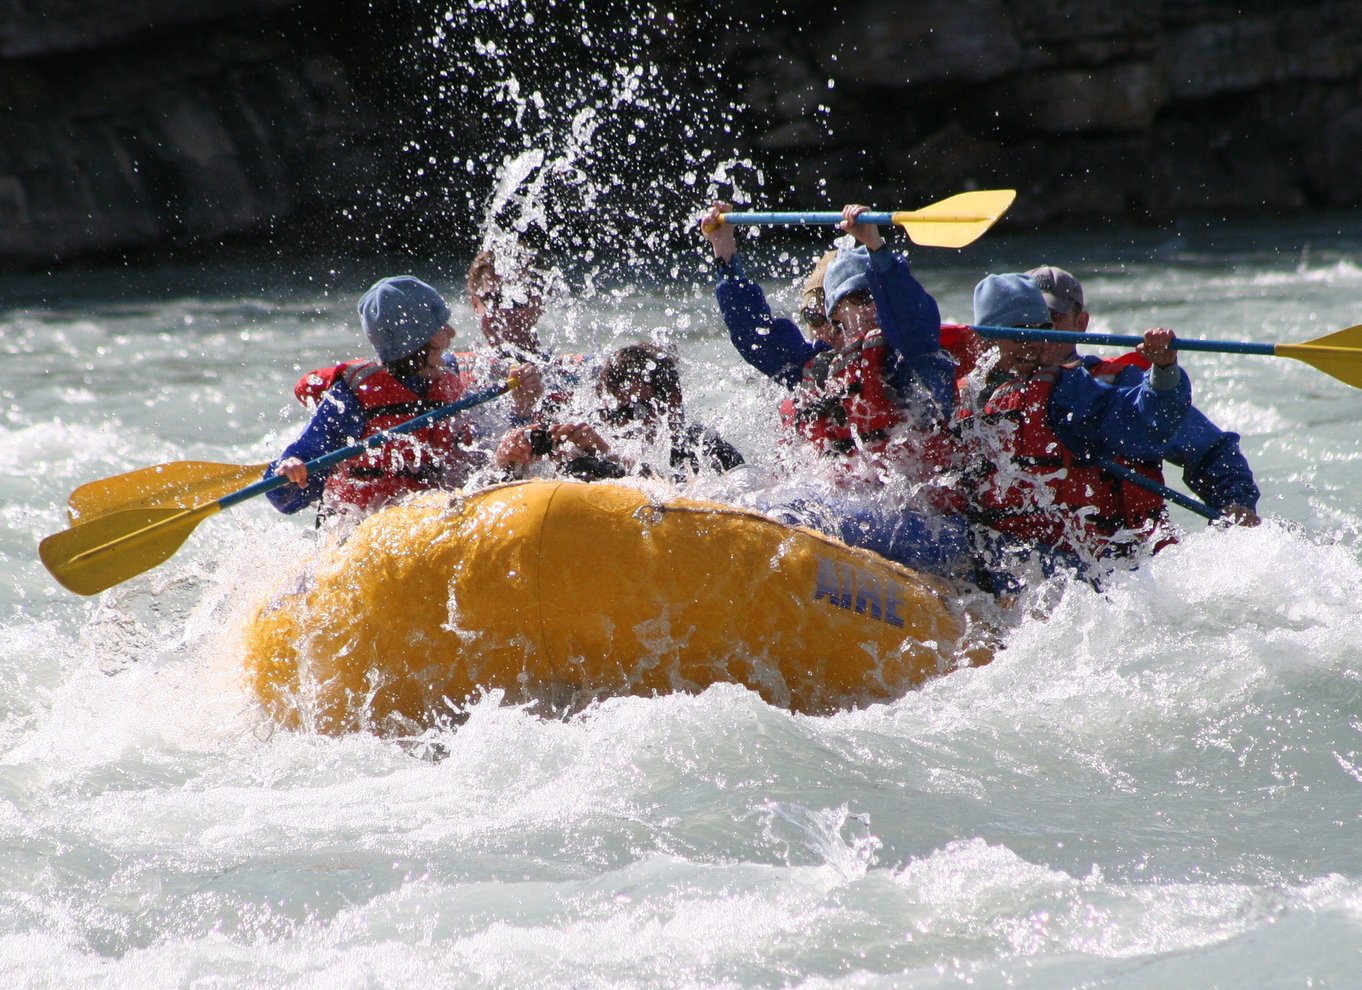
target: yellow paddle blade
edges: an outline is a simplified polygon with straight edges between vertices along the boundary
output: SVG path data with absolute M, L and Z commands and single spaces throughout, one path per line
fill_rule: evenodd
M 892 214 L 893 222 L 903 228 L 914 243 L 921 246 L 958 248 L 966 246 L 983 235 L 1010 206 L 1017 196 L 1015 190 L 983 190 L 958 194 L 913 211 L 897 211 Z
M 149 570 L 172 556 L 202 519 L 219 511 L 219 503 L 213 502 L 195 508 L 147 507 L 116 511 L 46 537 L 39 545 L 40 558 L 54 578 L 65 588 L 81 596 L 96 594 Z
M 68 498 L 68 516 L 72 525 L 120 510 L 147 507 L 171 507 L 186 509 L 231 494 L 262 478 L 268 464 L 242 465 L 195 461 L 183 461 L 157 465 L 86 483 L 75 489 Z
M 1275 355 L 1292 358 L 1303 362 L 1353 387 L 1362 388 L 1362 325 L 1356 325 L 1304 343 L 1296 344 L 1275 344 L 1274 351 Z

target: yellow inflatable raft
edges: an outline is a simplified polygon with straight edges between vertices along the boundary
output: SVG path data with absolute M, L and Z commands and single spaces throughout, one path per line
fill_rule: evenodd
M 370 516 L 300 584 L 260 606 L 245 631 L 245 670 L 264 707 L 281 725 L 326 731 L 406 731 L 429 724 L 481 690 L 502 689 L 507 699 L 571 710 L 597 697 L 695 691 L 723 681 L 746 685 L 772 704 L 817 713 L 895 698 L 927 677 L 988 657 L 966 648 L 964 621 L 944 584 L 813 532 L 732 507 L 682 498 L 656 502 L 640 490 L 616 485 L 540 481 L 497 487 L 464 498 L 433 493 Z

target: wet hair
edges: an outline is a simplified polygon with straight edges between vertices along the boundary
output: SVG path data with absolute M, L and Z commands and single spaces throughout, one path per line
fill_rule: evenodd
M 826 310 L 823 283 L 827 267 L 837 254 L 837 250 L 830 250 L 823 254 L 805 279 L 802 290 L 801 301 L 801 317 L 808 326 L 815 329 L 820 328 L 828 322 Z
M 597 391 L 602 397 L 612 401 L 620 401 L 616 394 L 627 392 L 629 385 L 644 380 L 657 392 L 680 393 L 679 375 L 675 360 L 667 351 L 655 345 L 640 343 L 620 347 L 603 362 L 597 381 Z
M 427 364 L 427 355 L 429 343 L 416 351 L 398 358 L 382 363 L 384 369 L 395 377 L 406 377 L 424 375 Z
M 485 249 L 478 252 L 471 261 L 467 275 L 467 288 L 470 295 L 486 301 L 489 294 L 488 283 L 496 279 L 508 280 L 521 283 L 533 296 L 543 294 L 544 277 L 539 270 L 539 253 L 534 251 L 526 252 L 513 276 L 497 269 L 495 250 Z

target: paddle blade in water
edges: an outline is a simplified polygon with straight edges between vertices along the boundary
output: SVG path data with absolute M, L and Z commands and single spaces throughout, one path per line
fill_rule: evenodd
M 75 489 L 68 498 L 68 518 L 73 525 L 121 510 L 156 507 L 185 509 L 216 500 L 261 479 L 268 465 L 241 465 L 211 462 L 183 461 L 157 465 L 90 482 Z
M 46 568 L 62 586 L 79 595 L 97 594 L 157 566 L 175 553 L 202 519 L 221 510 L 214 502 L 188 510 L 171 507 L 147 507 L 116 511 L 49 536 L 40 542 L 39 555 Z
M 913 211 L 901 211 L 893 214 L 893 221 L 904 229 L 915 244 L 928 247 L 962 248 L 982 236 L 1011 205 L 1016 195 L 1015 190 L 981 190 L 958 194 Z
M 1275 344 L 1274 354 L 1299 360 L 1355 388 L 1362 388 L 1362 325 L 1356 325 L 1304 343 L 1296 344 Z

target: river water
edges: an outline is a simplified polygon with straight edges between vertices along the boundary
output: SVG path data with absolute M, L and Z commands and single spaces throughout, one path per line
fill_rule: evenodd
M 235 636 L 283 561 L 308 552 L 309 520 L 280 518 L 259 498 L 205 521 L 169 563 L 92 600 L 59 589 L 35 558 L 38 539 L 64 526 L 65 497 L 79 483 L 160 462 L 189 459 L 250 463 L 269 459 L 304 422 L 290 389 L 300 371 L 362 353 L 352 306 L 373 278 L 410 269 L 457 298 L 462 259 L 260 263 L 10 277 L 0 284 L 0 568 L 0 972 L 9 986 L 1134 987 L 1356 987 L 1362 964 L 1362 521 L 1362 393 L 1294 360 L 1209 354 L 1184 357 L 1201 409 L 1240 434 L 1263 491 L 1263 527 L 1222 532 L 1175 508 L 1184 541 L 1105 590 L 1055 583 L 1047 614 L 1019 624 L 991 666 L 954 672 L 892 703 L 825 717 L 794 716 L 735 686 L 691 696 L 614 699 L 567 718 L 547 719 L 484 698 L 463 724 L 408 741 L 276 731 L 241 684 Z M 1205 338 L 1300 342 L 1362 318 L 1362 225 L 1354 215 L 1284 225 L 1201 225 L 1164 233 L 1119 231 L 1049 240 L 992 235 L 963 252 L 913 251 L 916 270 L 950 319 L 968 319 L 970 289 L 982 273 L 1057 263 L 1084 278 L 1097 330 L 1131 334 L 1156 323 Z M 774 448 L 776 394 L 744 368 L 726 343 L 698 249 L 628 283 L 598 285 L 575 267 L 543 321 L 547 337 L 571 351 L 657 336 L 678 346 L 689 401 L 760 466 Z M 825 242 L 813 231 L 754 251 L 778 311 L 795 311 L 794 275 Z M 466 344 L 475 324 L 462 302 L 454 315 Z

